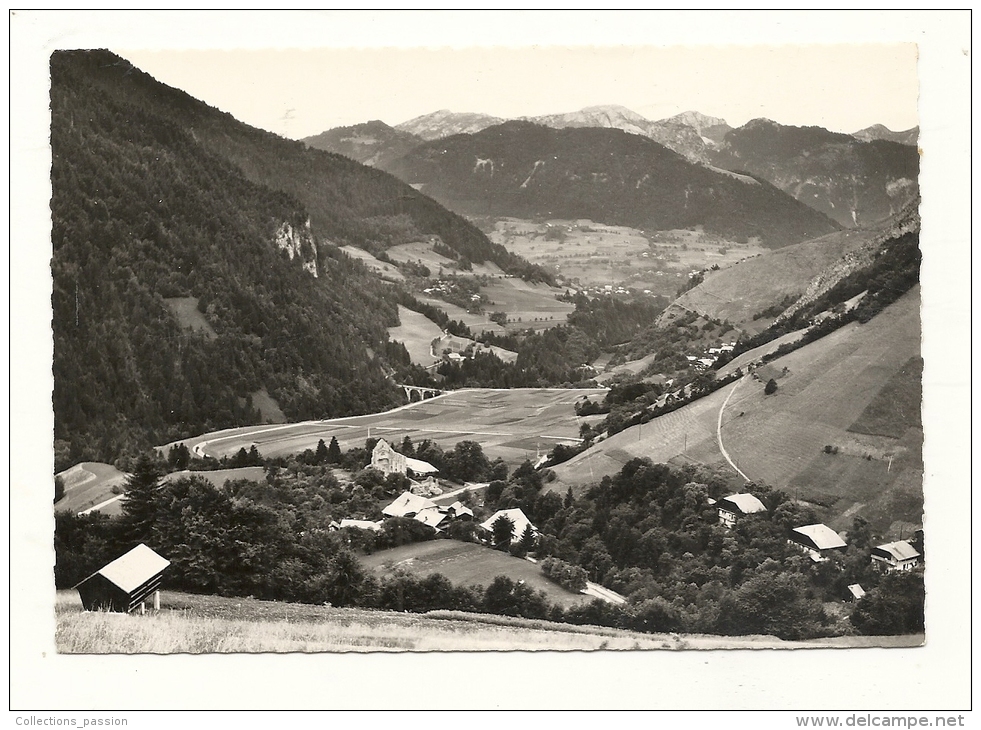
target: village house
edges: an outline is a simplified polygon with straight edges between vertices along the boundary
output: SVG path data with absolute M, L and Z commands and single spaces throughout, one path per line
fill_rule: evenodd
M 872 565 L 884 572 L 897 571 L 910 571 L 919 564 L 920 553 L 907 541 L 897 541 L 881 545 L 872 549 L 871 556 Z
M 435 503 L 431 500 L 405 491 L 390 504 L 381 511 L 385 516 L 394 517 L 413 517 L 422 510 L 436 507 Z
M 487 520 L 479 525 L 480 527 L 489 532 L 493 532 L 493 525 L 500 517 L 504 516 L 510 519 L 513 524 L 513 530 L 510 544 L 520 540 L 527 527 L 530 526 L 533 532 L 537 537 L 538 531 L 519 507 L 514 509 L 500 510 L 496 512 Z
M 339 529 L 350 527 L 378 532 L 382 531 L 383 527 L 381 522 L 376 522 L 367 520 L 351 519 L 342 519 L 337 525 L 338 530 Z
M 815 562 L 822 562 L 828 559 L 828 554 L 846 549 L 847 545 L 836 532 L 826 525 L 820 523 L 793 528 L 788 543 L 796 547 L 806 554 Z
M 474 516 L 474 512 L 459 501 L 457 501 L 446 508 L 450 516 L 456 519 L 463 519 L 472 520 Z
M 719 523 L 730 529 L 734 526 L 739 517 L 750 514 L 765 512 L 766 508 L 758 498 L 748 493 L 740 493 L 731 495 L 720 500 L 714 505 L 718 508 Z

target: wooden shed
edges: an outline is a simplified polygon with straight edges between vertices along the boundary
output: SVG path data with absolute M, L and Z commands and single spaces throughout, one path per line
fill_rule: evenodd
M 109 563 L 73 587 L 79 592 L 84 610 L 89 611 L 104 610 L 116 612 L 129 612 L 138 607 L 159 588 L 164 571 L 171 563 L 144 544 L 141 544 Z

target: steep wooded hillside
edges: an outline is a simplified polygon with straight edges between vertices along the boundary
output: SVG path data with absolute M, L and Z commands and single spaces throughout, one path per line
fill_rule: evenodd
M 383 122 L 375 120 L 352 126 L 334 128 L 317 135 L 305 138 L 301 140 L 310 147 L 340 154 L 370 166 L 384 168 L 385 164 L 407 153 L 414 147 L 425 141 L 422 137 L 393 128 Z
M 916 147 L 878 139 L 863 141 L 850 135 L 834 133 L 819 127 L 797 127 L 781 125 L 766 119 L 757 119 L 727 133 L 721 147 L 711 158 L 715 165 L 731 170 L 745 171 L 763 178 L 846 227 L 871 225 L 897 213 L 918 195 L 919 156 Z
M 489 241 L 474 226 L 385 173 L 248 126 L 178 90 L 165 86 L 108 51 L 57 52 L 51 57 L 52 239 L 55 440 L 58 469 L 86 459 L 110 461 L 143 447 L 210 429 L 263 421 L 256 399 L 271 399 L 290 420 L 357 413 L 393 406 L 400 397 L 384 376 L 385 365 L 409 362 L 403 348 L 388 343 L 387 328 L 398 324 L 395 293 L 332 244 L 350 243 L 374 250 L 418 238 L 437 239 L 470 261 L 490 260 L 517 273 L 536 270 Z
M 369 411 L 398 402 L 369 348 L 384 354 L 388 327 L 397 323 L 396 306 L 382 284 L 332 246 L 318 244 L 306 225 L 310 214 L 295 197 L 248 180 L 239 169 L 201 143 L 202 134 L 179 122 L 183 105 L 200 121 L 217 112 L 154 82 L 108 53 L 60 52 L 52 56 L 52 244 L 55 438 L 58 467 L 87 458 L 108 461 L 144 445 L 200 430 L 260 420 L 251 395 L 265 388 L 291 418 Z M 172 302 L 194 300 L 206 329 L 179 317 Z M 217 120 L 231 130 L 236 123 L 229 116 Z M 259 136 L 245 128 L 241 136 Z
M 764 182 L 695 164 L 650 139 L 616 129 L 588 128 L 553 129 L 527 122 L 508 122 L 472 135 L 458 135 L 424 144 L 387 167 L 390 171 L 456 211 L 473 215 L 585 219 L 646 229 L 673 229 L 703 226 L 705 230 L 745 240 L 754 236 L 774 248 L 830 232 L 837 227 L 828 219 Z

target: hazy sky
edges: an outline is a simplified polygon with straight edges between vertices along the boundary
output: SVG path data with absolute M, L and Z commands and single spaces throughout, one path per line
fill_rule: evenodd
M 653 120 L 694 109 L 738 126 L 753 118 L 766 117 L 785 124 L 822 126 L 835 131 L 852 132 L 878 122 L 899 131 L 917 125 L 917 46 L 911 43 L 859 45 L 687 46 L 663 47 L 635 46 L 426 49 L 191 50 L 146 51 L 120 45 L 112 49 L 164 83 L 178 87 L 250 124 L 296 139 L 336 127 L 377 119 L 393 125 L 439 109 L 485 113 L 506 118 L 572 111 L 591 105 L 621 104 Z

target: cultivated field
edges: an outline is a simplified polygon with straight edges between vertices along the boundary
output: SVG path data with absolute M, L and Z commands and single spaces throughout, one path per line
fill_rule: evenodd
M 545 454 L 558 443 L 578 443 L 579 427 L 574 411 L 574 403 L 585 397 L 602 398 L 606 391 L 601 389 L 472 389 L 452 392 L 383 413 L 278 426 L 254 426 L 225 430 L 185 440 L 186 445 L 197 452 L 217 457 L 233 455 L 241 448 L 249 449 L 254 443 L 263 456 L 275 456 L 315 449 L 320 438 L 327 442 L 335 435 L 342 449 L 362 446 L 369 436 L 386 438 L 391 442 L 401 441 L 407 434 L 415 443 L 429 438 L 448 450 L 462 440 L 478 441 L 490 459 L 501 457 L 512 467 L 535 457 L 538 450 Z M 169 449 L 172 443 L 161 448 Z
M 919 293 L 918 287 L 864 326 L 855 322 L 769 364 L 761 380 L 745 379 L 671 413 L 623 431 L 553 469 L 559 478 L 548 486 L 561 492 L 569 485 L 580 490 L 619 470 L 630 457 L 645 456 L 656 462 L 690 460 L 716 465 L 724 463 L 717 441 L 718 414 L 731 390 L 736 389 L 722 413 L 721 434 L 724 446 L 737 467 L 747 475 L 824 508 L 823 519 L 834 529 L 846 529 L 855 515 L 865 516 L 881 533 L 898 538 L 901 529 L 906 535 L 922 521 L 922 430 L 909 418 L 914 397 L 899 396 L 897 388 L 910 387 L 910 374 L 902 372 L 919 352 Z M 762 392 L 769 374 L 779 375 L 777 392 L 769 397 Z M 883 407 L 879 393 L 885 390 L 890 401 L 904 404 L 892 410 Z M 873 419 L 876 434 L 856 432 L 867 425 Z M 825 445 L 839 448 L 836 454 L 825 453 Z M 875 419 L 866 411 L 875 400 Z
M 365 250 L 353 246 L 347 245 L 339 248 L 353 258 L 358 259 L 368 267 L 376 272 L 384 279 L 399 282 L 404 281 L 405 277 L 397 267 L 391 264 L 381 261 Z
M 492 279 L 489 284 L 481 288 L 481 293 L 493 302 L 484 307 L 489 312 L 503 311 L 508 317 L 508 329 L 546 329 L 552 326 L 565 323 L 569 314 L 575 310 L 575 305 L 557 300 L 556 296 L 564 293 L 564 289 L 550 287 L 544 284 L 532 284 L 517 278 Z
M 440 327 L 422 314 L 398 304 L 398 310 L 400 326 L 388 328 L 389 338 L 394 341 L 402 342 L 408 352 L 413 363 L 425 367 L 430 365 L 439 360 L 439 356 L 433 356 L 430 345 L 432 340 L 443 335 Z
M 719 410 L 733 385 L 729 385 L 684 407 L 640 425 L 625 430 L 597 444 L 566 462 L 553 467 L 558 479 L 546 485 L 549 489 L 563 494 L 570 485 L 575 493 L 581 493 L 590 485 L 599 482 L 603 476 L 616 473 L 632 458 L 649 458 L 657 464 L 675 460 L 697 461 L 701 463 L 721 465 L 724 459 L 716 443 L 716 427 Z
M 431 277 L 437 277 L 441 267 L 445 273 L 483 275 L 494 277 L 503 276 L 504 272 L 493 262 L 473 263 L 470 272 L 464 272 L 457 269 L 455 261 L 435 252 L 431 243 L 419 241 L 392 247 L 385 252 L 393 261 L 419 263 L 429 268 Z
M 721 379 L 741 368 L 745 373 L 747 364 L 759 361 L 762 357 L 776 351 L 781 345 L 792 343 L 798 340 L 806 333 L 807 329 L 801 329 L 786 334 L 758 347 L 743 353 L 721 367 L 717 372 L 716 378 Z
M 728 266 L 744 258 L 761 253 L 764 249 L 754 244 L 739 244 L 696 230 L 681 230 L 646 232 L 623 226 L 612 226 L 585 220 L 552 220 L 545 222 L 507 218 L 497 221 L 488 235 L 495 242 L 500 243 L 513 252 L 584 287 L 621 286 L 650 290 L 654 293 L 673 296 L 689 272 L 714 265 Z
M 764 396 L 761 383 L 741 390 L 729 405 L 723 428 L 724 445 L 748 476 L 784 488 L 803 499 L 828 506 L 830 525 L 838 530 L 849 526 L 854 514 L 874 519 L 874 528 L 884 531 L 911 525 L 919 526 L 922 516 L 922 430 L 908 423 L 899 438 L 855 432 L 852 428 L 883 389 L 896 387 L 893 379 L 920 349 L 919 296 L 918 287 L 865 325 L 853 323 L 772 363 L 774 367 L 789 369 L 773 396 Z M 824 454 L 824 446 L 838 447 L 838 454 Z M 883 427 L 879 419 L 881 434 L 898 428 Z
M 377 552 L 360 558 L 362 564 L 380 578 L 390 576 L 399 570 L 423 577 L 439 572 L 456 585 L 482 586 L 486 588 L 498 575 L 505 575 L 515 581 L 522 581 L 535 591 L 545 591 L 548 602 L 560 604 L 565 608 L 591 602 L 593 597 L 571 592 L 544 577 L 538 564 L 474 543 L 469 543 L 448 539 L 439 539 Z
M 381 551 L 361 558 L 361 563 L 379 578 L 392 575 L 396 570 L 403 570 L 413 575 L 425 576 L 440 572 L 456 585 L 489 586 L 498 575 L 505 575 L 513 581 L 522 581 L 535 591 L 544 591 L 550 603 L 559 603 L 564 609 L 593 601 L 593 597 L 568 591 L 544 576 L 540 567 L 534 563 L 475 543 L 455 540 L 431 540 Z
M 606 370 L 593 379 L 598 383 L 604 385 L 620 375 L 635 374 L 639 373 L 655 361 L 657 357 L 656 352 L 639 359 L 626 362 L 609 370 Z M 597 367 L 597 363 L 595 361 L 592 366 Z
M 473 333 L 478 334 L 487 331 L 501 334 L 505 333 L 505 328 L 498 324 L 489 320 L 488 315 L 492 312 L 478 313 L 472 313 L 460 307 L 437 298 L 426 296 L 416 293 L 415 296 L 418 301 L 428 304 L 441 310 L 452 320 L 463 322 Z
M 577 626 L 536 620 L 449 611 L 414 614 L 259 601 L 252 599 L 202 596 L 162 591 L 161 610 L 139 615 L 83 612 L 75 591 L 61 591 L 57 594 L 55 643 L 59 654 L 137 654 L 279 652 L 553 651 L 718 649 L 723 648 L 818 648 L 860 646 L 917 646 L 923 644 L 923 635 L 896 637 L 844 637 L 792 643 L 767 636 L 726 637 L 702 635 L 648 634 L 590 626 Z

